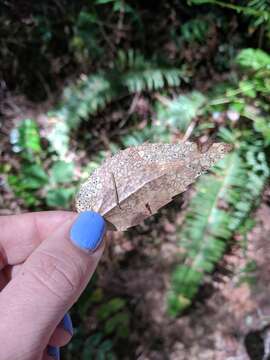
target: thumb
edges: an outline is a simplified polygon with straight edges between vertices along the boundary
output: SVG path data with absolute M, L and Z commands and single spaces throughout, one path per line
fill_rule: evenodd
M 18 359 L 22 360 L 39 359 L 41 352 L 45 349 L 52 334 L 66 312 L 77 299 L 87 284 L 92 275 L 103 252 L 103 245 L 102 240 L 105 230 L 105 222 L 99 214 L 92 212 L 83 212 L 75 219 L 68 220 L 39 245 L 22 266 L 20 271 L 17 275 L 4 289 L 0 294 L 0 359 Z

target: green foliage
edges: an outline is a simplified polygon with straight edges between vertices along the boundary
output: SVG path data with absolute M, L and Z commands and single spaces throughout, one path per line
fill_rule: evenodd
M 179 86 L 182 78 L 184 77 L 184 71 L 180 69 L 171 67 L 167 65 L 163 65 L 157 61 L 148 61 L 139 53 L 130 50 L 126 53 L 119 50 L 118 56 L 111 70 L 101 71 L 96 74 L 82 77 L 77 83 L 66 88 L 64 92 L 62 101 L 57 110 L 49 113 L 55 124 L 49 136 L 50 141 L 52 148 L 62 159 L 68 151 L 69 135 L 70 130 L 78 127 L 82 120 L 88 120 L 100 111 L 104 110 L 108 104 L 124 96 L 145 91 L 151 92 L 157 90 L 165 88 L 167 86 Z
M 25 119 L 19 123 L 19 126 L 11 131 L 10 140 L 14 152 L 18 154 L 22 159 L 20 171 L 16 174 L 12 173 L 8 175 L 8 183 L 13 189 L 16 196 L 24 200 L 25 204 L 30 207 L 38 205 L 40 203 L 39 198 L 33 195 L 36 191 L 46 185 L 48 181 L 48 177 L 41 164 L 40 158 L 41 152 L 41 141 L 37 125 L 35 121 L 31 119 Z
M 240 275 L 239 284 L 243 283 L 247 283 L 251 285 L 254 285 L 256 282 L 256 276 L 254 275 L 257 269 L 257 263 L 253 260 L 251 260 L 247 262 L 244 268 L 240 270 Z
M 99 61 L 100 57 L 106 56 L 105 52 L 104 41 L 109 42 L 106 35 L 107 25 L 101 10 L 111 9 L 109 11 L 118 15 L 121 14 L 127 14 L 138 21 L 138 15 L 131 5 L 121 0 L 96 0 L 90 2 L 82 8 L 74 22 L 73 27 L 73 35 L 70 41 L 70 47 L 74 54 L 77 61 L 85 66 L 89 63 L 93 63 L 95 61 Z
M 204 109 L 206 98 L 199 92 L 195 91 L 188 94 L 179 96 L 172 100 L 166 99 L 166 105 L 161 104 L 158 100 L 156 107 L 157 115 L 157 120 L 151 121 L 143 128 L 139 130 L 130 130 L 129 133 L 121 137 L 120 144 L 110 143 L 110 149 L 112 153 L 114 153 L 123 147 L 124 148 L 132 146 L 136 146 L 148 141 L 151 142 L 168 142 L 172 141 L 172 133 L 179 131 L 186 131 L 191 121 L 201 114 L 201 109 Z M 98 166 L 99 166 L 106 157 L 105 153 L 101 151 L 98 155 L 94 157 L 87 167 L 86 172 L 87 176 Z
M 46 198 L 46 203 L 49 207 L 56 208 L 65 209 L 69 207 L 74 196 L 76 191 L 76 188 L 72 187 L 68 188 L 60 188 L 50 189 L 47 191 Z
M 270 144 L 270 120 L 269 118 L 257 117 L 254 124 L 254 129 L 261 134 L 264 140 L 266 146 L 269 146 Z
M 179 131 L 185 132 L 191 121 L 201 114 L 201 109 L 203 109 L 206 98 L 199 92 L 195 91 L 188 94 L 179 96 L 172 100 L 166 99 L 166 105 L 161 104 L 158 100 L 156 108 L 157 114 L 157 120 L 151 121 L 143 128 L 139 130 L 135 130 L 131 131 L 120 139 L 120 145 L 110 142 L 110 149 L 113 154 L 122 147 L 136 146 L 145 142 L 168 142 L 172 141 L 172 133 Z M 100 165 L 105 158 L 104 152 L 100 152 L 99 155 L 93 158 L 88 167 L 86 173 L 88 174 L 92 172 L 96 167 Z
M 36 191 L 40 189 L 45 186 L 48 182 L 48 177 L 46 173 L 41 165 L 37 163 L 23 162 L 20 171 L 17 175 L 11 174 L 8 177 L 8 183 L 13 189 L 17 197 L 23 199 L 26 205 L 30 207 L 39 205 L 40 201 L 39 196 L 35 195 Z
M 13 151 L 16 152 L 21 153 L 23 157 L 30 160 L 37 154 L 41 153 L 41 148 L 40 137 L 38 129 L 36 122 L 32 119 L 26 119 L 20 123 L 19 126 L 11 131 L 10 137 L 10 141 L 13 147 Z
M 168 125 L 160 121 L 155 123 L 151 123 L 142 129 L 140 130 L 136 130 L 132 131 L 121 139 L 121 144 L 122 142 L 123 147 L 127 147 L 134 146 L 141 144 L 148 141 L 151 142 L 169 142 L 171 138 L 171 133 L 170 133 Z
M 161 65 L 154 61 L 146 61 L 142 55 L 130 50 L 128 53 L 119 52 L 117 60 L 112 69 L 105 72 L 100 71 L 98 74 L 82 77 L 76 84 L 65 89 L 62 103 L 55 115 L 67 123 L 69 127 L 73 128 L 77 127 L 82 119 L 87 120 L 89 116 L 94 115 L 105 108 L 107 104 L 121 97 L 135 92 L 148 91 L 152 91 L 164 88 L 166 85 L 171 86 L 178 86 L 184 74 L 181 69 Z
M 21 151 L 24 151 L 30 154 L 40 153 L 41 149 L 40 138 L 37 125 L 34 120 L 30 119 L 25 119 L 27 120 L 23 121 L 18 130 L 19 134 L 18 142 L 17 144 Z
M 240 226 L 245 220 L 257 202 L 269 174 L 268 168 L 264 154 L 259 147 L 254 146 L 248 150 L 246 156 L 238 152 L 232 153 L 219 163 L 213 174 L 201 178 L 196 186 L 196 194 L 190 204 L 184 225 L 181 229 L 181 240 L 179 244 L 185 251 L 185 260 L 183 265 L 178 265 L 172 275 L 172 288 L 169 294 L 169 313 L 174 317 L 189 306 L 199 287 L 202 282 L 204 274 L 212 272 L 216 264 L 221 258 L 229 241 Z
M 188 0 L 188 5 L 198 5 L 209 4 L 218 6 L 222 8 L 234 10 L 238 14 L 242 14 L 250 20 L 249 33 L 253 33 L 255 31 L 261 26 L 266 28 L 262 30 L 265 31 L 268 38 L 270 37 L 269 27 L 270 21 L 270 4 L 268 0 L 249 0 L 241 4 L 242 3 L 236 0 L 229 2 L 222 1 L 218 0 Z
M 124 299 L 117 297 L 112 298 L 108 300 L 105 295 L 102 289 L 95 287 L 95 279 L 93 279 L 79 300 L 77 307 L 77 312 L 80 317 L 80 321 L 81 325 L 75 331 L 75 337 L 73 342 L 70 346 L 70 352 L 76 357 L 78 353 L 82 353 L 82 359 L 96 358 L 105 359 L 116 359 L 115 350 L 115 346 L 121 346 L 121 341 L 126 341 L 125 339 L 130 335 L 130 314 L 127 308 L 127 304 Z M 95 314 L 96 323 L 90 334 L 86 332 L 83 324 L 90 312 Z
M 102 333 L 98 333 L 91 336 L 86 340 L 82 354 L 82 359 L 85 360 L 93 359 L 102 360 L 116 360 L 116 358 L 112 351 L 113 345 L 112 341 L 108 340 L 104 340 L 102 336 Z
M 262 69 L 269 70 L 270 72 L 270 55 L 260 49 L 256 49 L 248 48 L 243 50 L 239 53 L 239 54 L 236 59 L 236 61 L 241 67 L 257 71 Z
M 269 169 L 266 152 L 269 145 L 269 120 L 264 110 L 269 109 L 269 104 L 265 101 L 264 94 L 269 94 L 269 74 L 268 70 L 269 64 L 268 55 L 261 50 L 251 49 L 246 49 L 240 52 L 236 60 L 244 72 L 243 79 L 239 79 L 239 88 L 225 87 L 225 97 L 208 101 L 201 109 L 201 114 L 209 114 L 218 110 L 220 114 L 234 111 L 237 115 L 236 119 L 247 118 L 252 121 L 251 127 L 239 128 L 232 131 L 227 128 L 221 128 L 219 136 L 226 141 L 234 144 L 235 150 L 217 165 L 213 173 L 201 178 L 196 185 L 196 194 L 192 199 L 183 226 L 179 229 L 180 235 L 179 245 L 185 252 L 184 258 L 174 271 L 171 280 L 171 289 L 168 295 L 168 309 L 171 316 L 176 316 L 189 306 L 203 281 L 205 274 L 212 272 L 216 264 L 221 258 L 229 242 L 236 232 L 250 231 L 250 225 L 247 221 L 251 212 L 257 206 L 265 184 L 269 176 Z
M 207 34 L 209 27 L 209 21 L 205 19 L 197 18 L 199 19 L 194 19 L 190 20 L 181 26 L 181 35 L 183 39 L 189 43 L 197 42 L 199 43 L 203 43 Z
M 269 17 L 269 7 L 268 0 L 249 0 L 247 5 L 246 3 L 245 6 L 241 6 L 238 1 L 227 2 L 218 0 L 188 0 L 189 5 L 195 4 L 196 5 L 208 4 L 217 5 L 221 7 L 230 9 L 234 10 L 239 13 L 243 13 L 245 15 L 253 16 L 257 18 L 263 18 L 267 20 Z
M 70 130 L 67 123 L 62 119 L 64 118 L 55 118 L 55 123 L 48 136 L 48 140 L 49 140 L 52 151 L 56 152 L 59 157 L 59 158 L 64 159 L 68 151 L 69 145 L 69 130 Z
M 99 22 L 98 14 L 96 12 L 92 11 L 81 10 L 74 24 L 73 29 L 73 36 L 70 40 L 70 47 L 72 51 L 74 51 L 77 61 L 83 63 L 95 60 L 100 56 L 104 55 L 104 49 L 101 45 L 100 38 L 100 29 L 98 24 Z M 91 34 L 91 36 L 88 35 Z
M 130 318 L 129 313 L 125 310 L 126 304 L 124 300 L 120 298 L 114 298 L 100 306 L 97 313 L 97 318 L 104 323 L 104 331 L 106 335 L 113 334 L 117 338 L 124 338 L 128 337 L 129 333 L 129 326 Z
M 254 12 L 253 14 L 255 17 L 254 22 L 253 20 L 253 25 L 255 28 L 263 24 L 267 24 L 267 22 L 269 26 L 270 16 L 270 4 L 268 0 L 248 0 L 246 6 L 246 7 L 251 9 L 255 11 Z
M 21 165 L 20 172 L 16 175 L 8 175 L 8 182 L 14 191 L 16 196 L 24 201 L 26 206 L 31 207 L 41 205 L 44 200 L 48 207 L 58 208 L 68 208 L 75 193 L 76 189 L 68 184 L 68 187 L 59 188 L 64 181 L 55 182 L 57 179 L 49 177 L 42 166 L 37 163 L 24 163 Z M 70 178 L 69 181 L 73 181 Z
M 64 161 L 57 161 L 55 162 L 54 162 L 51 168 L 51 173 L 52 181 L 56 183 L 69 183 L 72 181 L 74 173 L 74 167 L 73 163 L 69 163 Z
M 76 187 L 72 186 L 74 183 L 74 163 L 68 162 L 62 160 L 58 160 L 51 163 L 49 170 L 50 177 L 47 185 L 45 189 L 46 193 L 45 195 L 45 199 L 47 206 L 54 208 L 69 208 L 76 191 Z
M 41 140 L 37 123 L 31 119 L 25 119 L 20 123 L 18 127 L 12 130 L 10 140 L 13 146 L 13 150 L 21 158 L 20 169 L 16 174 L 12 173 L 8 174 L 8 182 L 17 197 L 22 199 L 27 207 L 40 206 L 44 201 L 47 206 L 55 208 L 68 208 L 75 193 L 75 187 L 70 185 L 74 182 L 74 164 L 59 160 L 50 163 L 50 167 L 45 169 L 43 162 L 43 156 L 45 155 L 42 150 Z
M 259 49 L 245 49 L 241 51 L 235 61 L 244 69 L 248 71 L 245 78 L 239 83 L 239 87 L 241 91 L 245 95 L 254 98 L 256 97 L 257 93 L 263 93 L 267 96 L 270 90 L 270 56 L 265 52 Z
M 196 118 L 200 113 L 200 111 L 204 104 L 206 100 L 203 94 L 197 91 L 194 91 L 190 93 L 185 95 L 181 95 L 174 99 L 168 102 L 167 106 L 159 106 L 158 111 L 158 118 L 162 123 L 166 122 L 172 129 L 176 130 L 185 131 L 192 120 Z
M 122 309 L 125 305 L 125 303 L 122 299 L 114 298 L 107 303 L 100 307 L 98 311 L 98 316 L 101 320 L 105 320 L 106 319 L 111 315 L 117 311 Z

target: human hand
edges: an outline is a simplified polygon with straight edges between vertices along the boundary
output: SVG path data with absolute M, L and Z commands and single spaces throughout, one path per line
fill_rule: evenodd
M 86 286 L 92 275 L 102 254 L 104 246 L 102 240 L 105 230 L 105 222 L 99 214 L 91 212 L 84 212 L 79 215 L 71 212 L 53 211 L 0 217 L 0 360 L 54 360 L 59 359 L 59 348 L 69 342 L 72 336 L 72 326 L 70 318 L 66 313 L 78 298 Z

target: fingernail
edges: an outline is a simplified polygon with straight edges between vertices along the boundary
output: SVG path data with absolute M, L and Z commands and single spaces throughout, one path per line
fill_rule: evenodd
M 52 357 L 52 358 L 56 360 L 60 360 L 60 352 L 59 347 L 52 346 L 48 345 L 47 350 L 47 354 Z
M 101 215 L 95 212 L 90 211 L 86 211 L 79 214 L 79 215 L 73 224 L 71 228 L 70 235 L 71 241 L 78 247 L 84 250 L 91 251 L 96 250 L 102 241 L 103 236 L 105 231 L 105 222 Z
M 67 312 L 63 318 L 59 325 L 59 327 L 63 328 L 66 331 L 72 336 L 73 334 L 73 327 L 71 318 L 69 314 Z

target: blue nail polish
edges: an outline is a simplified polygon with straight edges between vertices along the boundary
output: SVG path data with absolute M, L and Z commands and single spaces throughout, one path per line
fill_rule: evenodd
M 47 350 L 47 354 L 52 357 L 52 358 L 56 360 L 60 360 L 60 352 L 59 347 L 52 346 L 48 345 Z
M 66 331 L 72 336 L 73 334 L 73 327 L 71 318 L 69 314 L 67 312 L 63 318 L 59 325 L 59 327 L 63 328 Z
M 93 251 L 97 249 L 101 242 L 105 231 L 105 222 L 101 215 L 95 212 L 90 211 L 86 211 L 79 214 L 79 215 L 73 224 L 71 228 L 70 235 L 71 241 L 77 246 L 82 249 L 89 251 Z

